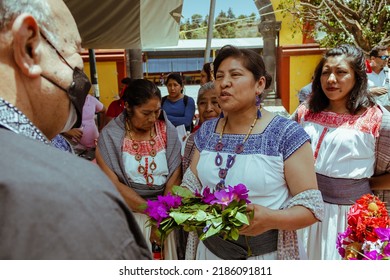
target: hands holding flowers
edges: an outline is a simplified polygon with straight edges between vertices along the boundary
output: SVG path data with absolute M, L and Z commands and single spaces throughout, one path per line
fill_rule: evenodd
M 174 186 L 171 194 L 164 196 L 158 196 L 157 200 L 148 200 L 145 213 L 149 215 L 149 225 L 156 225 L 163 241 L 170 232 L 176 228 L 181 227 L 186 231 L 197 231 L 199 234 L 199 239 L 203 240 L 211 236 L 218 234 L 222 235 L 225 239 L 237 240 L 239 236 L 239 229 L 244 225 L 249 225 L 249 221 L 253 216 L 253 212 L 247 212 L 248 196 L 248 191 L 245 185 L 239 184 L 233 187 L 229 186 L 225 189 L 212 192 L 209 187 L 206 187 L 201 194 L 197 192 L 193 193 L 184 187 Z

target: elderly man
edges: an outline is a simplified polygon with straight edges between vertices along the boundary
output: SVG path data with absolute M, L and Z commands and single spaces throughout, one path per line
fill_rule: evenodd
M 49 140 L 59 133 L 67 130 L 80 120 L 80 115 L 90 84 L 82 70 L 83 64 L 79 54 L 81 41 L 75 22 L 70 12 L 62 0 L 1 0 L 0 5 L 0 71 L 2 76 L 0 82 L 0 259 L 151 259 L 146 243 L 141 234 L 130 211 L 110 181 L 96 166 L 84 160 L 50 146 Z

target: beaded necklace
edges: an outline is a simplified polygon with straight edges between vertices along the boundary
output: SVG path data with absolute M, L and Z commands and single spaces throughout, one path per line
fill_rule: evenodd
M 215 165 L 220 168 L 219 169 L 219 173 L 218 174 L 220 179 L 221 179 L 219 183 L 217 183 L 216 187 L 217 191 L 225 188 L 225 179 L 227 175 L 230 168 L 234 165 L 236 156 L 237 154 L 241 154 L 244 150 L 244 145 L 252 131 L 257 121 L 261 116 L 261 115 L 255 118 L 243 140 L 241 143 L 237 144 L 234 150 L 235 154 L 233 155 L 228 154 L 226 163 L 225 168 L 222 168 L 223 159 L 219 152 L 222 151 L 222 150 L 224 146 L 222 142 L 222 139 L 225 127 L 228 120 L 227 116 L 225 121 L 224 123 L 220 133 L 218 142 L 215 146 L 215 150 L 217 151 L 217 154 L 215 158 Z
M 140 146 L 140 144 L 135 141 L 132 136 L 130 126 L 127 121 L 126 124 L 126 129 L 130 138 L 132 142 L 132 148 L 136 151 L 135 160 L 138 161 L 138 165 L 139 163 L 137 170 L 139 174 L 142 174 L 146 181 L 146 183 L 149 187 L 153 187 L 154 179 L 153 175 L 153 171 L 157 168 L 157 164 L 155 163 L 154 158 L 155 157 L 157 153 L 154 147 L 156 143 L 154 139 L 153 130 L 153 128 L 151 128 L 150 133 L 150 138 L 148 141 L 151 147 L 151 149 L 149 152 L 150 157 L 152 157 L 152 161 L 149 165 L 149 161 L 148 157 L 145 157 L 145 163 L 144 167 L 141 163 L 141 161 L 143 157 L 140 152 L 139 150 Z M 149 168 L 151 171 L 151 173 L 149 173 Z

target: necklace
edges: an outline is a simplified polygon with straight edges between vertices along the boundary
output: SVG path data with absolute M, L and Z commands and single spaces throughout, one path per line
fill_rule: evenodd
M 143 157 L 141 154 L 140 149 L 140 144 L 135 141 L 133 137 L 131 131 L 130 126 L 127 121 L 126 124 L 126 129 L 130 138 L 132 142 L 132 148 L 136 151 L 135 160 L 139 162 L 137 163 L 139 164 L 137 169 L 138 173 L 142 175 L 145 179 L 146 183 L 149 187 L 153 187 L 154 179 L 153 175 L 153 171 L 157 168 L 157 164 L 155 163 L 154 158 L 155 157 L 157 153 L 154 147 L 155 143 L 153 132 L 153 128 L 151 128 L 150 133 L 150 138 L 148 141 L 151 147 L 151 149 L 149 152 L 149 156 L 152 157 L 152 161 L 149 165 L 149 158 L 145 156 L 145 163 L 144 167 L 141 163 L 141 161 Z M 149 170 L 150 168 L 151 172 L 149 174 Z
M 257 121 L 260 117 L 256 117 L 250 127 L 242 142 L 236 145 L 235 149 L 234 150 L 235 155 L 229 155 L 228 154 L 226 163 L 225 168 L 222 168 L 223 159 L 219 152 L 223 150 L 224 144 L 222 143 L 222 139 L 225 127 L 228 120 L 226 117 L 226 121 L 224 123 L 220 133 L 218 142 L 215 146 L 215 150 L 217 151 L 217 154 L 215 158 L 215 164 L 218 168 L 219 166 L 219 171 L 218 175 L 221 180 L 216 186 L 216 190 L 220 190 L 225 188 L 225 179 L 227 175 L 230 168 L 234 165 L 236 156 L 237 154 L 241 154 L 244 150 L 244 145 L 252 131 Z

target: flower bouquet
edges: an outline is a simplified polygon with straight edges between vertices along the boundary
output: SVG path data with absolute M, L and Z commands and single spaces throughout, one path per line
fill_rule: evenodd
M 150 217 L 148 221 L 150 226 L 155 225 L 163 241 L 170 232 L 177 228 L 182 227 L 186 231 L 197 231 L 199 235 L 199 239 L 202 240 L 217 234 L 221 235 L 226 239 L 237 240 L 239 236 L 239 228 L 244 225 L 248 225 L 250 220 L 253 216 L 253 212 L 247 212 L 248 196 L 248 191 L 245 185 L 239 184 L 233 187 L 229 186 L 223 190 L 211 192 L 209 187 L 206 187 L 202 193 L 197 192 L 193 193 L 186 188 L 179 186 L 174 186 L 171 194 L 163 196 L 158 196 L 157 200 L 148 200 L 145 212 Z
M 336 246 L 340 255 L 345 259 L 351 260 L 355 260 L 359 259 L 364 260 L 371 260 L 390 259 L 390 220 L 384 203 L 377 197 L 371 194 L 367 194 L 359 198 L 353 206 L 349 210 L 347 218 L 347 228 L 345 232 L 338 234 L 337 242 Z

